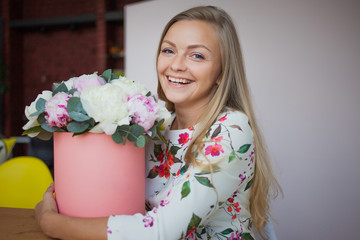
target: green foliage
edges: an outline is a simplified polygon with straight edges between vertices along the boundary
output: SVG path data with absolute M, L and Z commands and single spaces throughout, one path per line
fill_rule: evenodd
M 53 96 L 60 92 L 63 92 L 68 93 L 69 91 L 65 84 L 66 83 L 61 83 L 61 84 L 57 86 L 55 90 L 54 90 L 52 94 Z
M 42 98 L 39 98 L 35 105 L 37 112 L 31 114 L 30 116 L 32 117 L 40 114 L 44 112 L 45 110 L 45 106 L 46 100 Z
M 67 103 L 67 109 L 69 116 L 71 119 L 67 126 L 62 128 L 54 127 L 49 126 L 46 122 L 46 118 L 45 107 L 47 100 L 40 98 L 36 101 L 35 106 L 36 112 L 32 113 L 29 117 L 37 117 L 37 120 L 40 125 L 31 128 L 23 132 L 23 135 L 27 135 L 33 133 L 46 133 L 49 135 L 56 131 L 62 131 L 73 132 L 76 136 L 90 131 L 96 124 L 95 120 L 87 114 L 83 106 L 79 97 L 73 96 L 77 89 L 69 89 L 64 82 L 63 82 L 56 86 L 54 91 L 52 93 L 53 96 L 60 92 L 63 92 L 71 96 L 70 97 Z M 130 141 L 134 143 L 134 145 L 141 148 L 145 146 L 149 139 L 161 139 L 164 143 L 166 140 L 162 135 L 160 129 L 164 122 L 164 118 L 160 121 L 155 121 L 153 127 L 146 132 L 143 127 L 137 124 L 134 124 L 118 126 L 115 132 L 112 136 L 113 141 L 119 144 L 126 144 L 126 141 Z M 108 83 L 112 80 L 120 78 L 113 73 L 110 68 L 102 73 L 101 77 Z M 170 152 L 175 156 L 178 149 L 173 148 Z M 156 172 L 152 172 L 149 176 L 155 176 Z M 179 159 L 175 158 L 174 162 L 180 161 Z M 151 96 L 150 91 L 146 96 Z
M 114 73 L 113 74 L 111 69 L 110 69 L 105 70 L 102 74 L 101 76 L 101 78 L 102 76 L 107 83 L 108 83 L 112 80 L 114 79 L 118 79 L 118 75 L 117 77 Z

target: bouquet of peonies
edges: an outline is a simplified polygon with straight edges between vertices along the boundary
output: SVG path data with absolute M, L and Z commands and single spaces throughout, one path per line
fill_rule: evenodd
M 87 132 L 100 133 L 105 133 L 112 136 L 113 142 L 125 144 L 126 140 L 134 142 L 135 146 L 144 147 L 149 138 L 155 138 L 159 128 L 164 127 L 170 118 L 170 114 L 164 106 L 160 104 L 157 100 L 143 85 L 129 80 L 124 77 L 116 77 L 109 68 L 100 76 L 96 73 L 72 78 L 57 85 L 54 91 L 44 91 L 38 95 L 35 101 L 25 108 L 25 114 L 28 120 L 29 120 L 23 128 L 25 130 L 23 134 L 32 137 L 39 137 L 40 139 L 47 140 L 51 138 L 53 132 L 72 132 L 76 135 L 82 134 Z

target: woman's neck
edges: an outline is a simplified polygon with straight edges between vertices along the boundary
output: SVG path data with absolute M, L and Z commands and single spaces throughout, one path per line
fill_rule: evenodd
M 198 123 L 199 120 L 205 108 L 206 107 L 198 108 L 183 108 L 177 107 L 175 106 L 176 117 L 175 118 L 172 124 L 171 129 L 174 130 L 185 129 L 193 126 Z

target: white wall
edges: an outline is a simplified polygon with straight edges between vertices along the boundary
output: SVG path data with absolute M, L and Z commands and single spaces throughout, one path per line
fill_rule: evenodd
M 360 106 L 360 1 L 312 0 L 297 1 L 285 0 L 254 0 L 250 1 L 240 0 L 195 1 L 191 0 L 158 0 L 129 5 L 126 9 L 126 72 L 128 77 L 134 80 L 144 82 L 152 91 L 156 90 L 155 53 L 162 28 L 171 17 L 180 11 L 199 4 L 214 4 L 222 7 L 231 15 L 236 23 L 244 53 L 247 75 L 252 90 L 255 107 L 258 118 L 269 147 L 276 173 L 284 191 L 284 198 L 276 200 L 273 204 L 273 214 L 279 223 L 274 225 L 279 239 L 325 239 L 329 240 L 342 239 L 358 239 L 358 228 L 360 224 Z

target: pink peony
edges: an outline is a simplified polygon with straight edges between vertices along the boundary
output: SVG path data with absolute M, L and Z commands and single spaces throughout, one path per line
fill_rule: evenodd
M 46 117 L 45 115 L 46 122 L 49 126 L 54 127 L 61 127 L 59 128 L 66 126 L 67 124 L 71 119 L 69 116 L 67 109 L 67 103 L 70 97 L 69 95 L 63 92 L 58 92 L 60 93 L 55 94 L 50 100 L 46 102 L 45 107 Z
M 134 95 L 128 99 L 128 113 L 129 111 L 131 118 L 132 116 L 132 121 L 130 122 L 137 124 L 141 126 L 147 131 L 153 126 L 155 121 L 157 117 L 157 113 L 158 109 L 157 104 L 154 99 L 153 97 L 148 97 L 141 94 L 136 94 Z
M 85 74 L 79 77 L 74 78 L 73 84 L 73 88 L 76 88 L 78 92 L 82 92 L 83 88 L 87 87 L 88 86 L 101 86 L 105 84 L 106 83 L 104 79 L 96 74 L 96 73 L 88 75 Z

